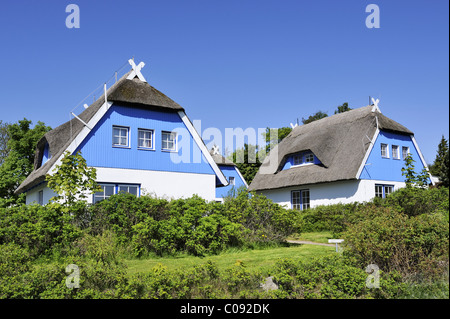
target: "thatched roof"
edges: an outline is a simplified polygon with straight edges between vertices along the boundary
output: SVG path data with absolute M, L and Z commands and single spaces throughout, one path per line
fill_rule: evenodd
M 413 134 L 410 130 L 385 116 L 378 111 L 372 112 L 373 106 L 366 106 L 318 120 L 308 124 L 298 126 L 286 137 L 268 154 L 249 187 L 249 191 L 265 190 L 343 180 L 355 179 L 376 129 L 378 119 L 378 126 L 380 130 L 389 131 L 409 135 Z M 285 170 L 281 170 L 286 160 L 290 155 L 307 150 L 312 151 L 322 164 L 318 165 L 308 165 L 295 167 Z
M 77 135 L 80 133 L 84 126 L 78 119 L 74 118 L 67 122 L 46 133 L 37 144 L 34 163 L 34 170 L 21 184 L 14 193 L 19 194 L 39 184 L 45 180 L 45 176 L 53 165 L 68 147 Z M 131 70 L 112 86 L 107 91 L 107 100 L 110 102 L 117 102 L 125 106 L 129 105 L 138 106 L 171 112 L 184 111 L 182 107 L 171 99 L 147 83 L 140 81 L 138 78 L 130 79 L 126 79 L 131 72 Z M 77 116 L 87 124 L 97 112 L 103 104 L 105 99 L 103 95 Z M 48 143 L 51 156 L 49 160 L 41 166 L 44 149 Z
M 214 161 L 217 165 L 231 166 L 235 166 L 237 165 L 233 162 L 229 160 L 223 156 L 219 154 L 217 154 L 212 150 L 210 150 L 210 153 Z

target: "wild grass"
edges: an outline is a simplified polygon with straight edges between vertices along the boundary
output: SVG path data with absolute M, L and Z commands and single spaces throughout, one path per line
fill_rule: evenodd
M 160 264 L 166 267 L 170 270 L 186 268 L 205 263 L 209 260 L 215 262 L 220 270 L 222 270 L 237 263 L 243 263 L 248 270 L 258 270 L 264 273 L 268 273 L 269 269 L 274 265 L 276 261 L 282 258 L 290 258 L 300 260 L 306 260 L 315 257 L 330 255 L 335 253 L 333 247 L 310 245 L 290 245 L 285 247 L 277 247 L 261 249 L 229 249 L 218 255 L 214 255 L 202 257 L 197 257 L 186 254 L 179 254 L 169 257 L 148 256 L 147 258 L 135 259 L 127 259 L 123 261 L 127 266 L 128 270 L 128 274 L 143 273 L 150 271 L 155 266 Z

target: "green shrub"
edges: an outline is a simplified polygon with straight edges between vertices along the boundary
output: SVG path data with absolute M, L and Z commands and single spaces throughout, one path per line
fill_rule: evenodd
M 390 207 L 409 216 L 416 216 L 422 214 L 427 214 L 440 213 L 446 215 L 447 220 L 448 222 L 449 206 L 449 189 L 445 187 L 425 189 L 416 187 L 405 187 L 397 190 L 392 193 L 385 199 L 375 198 L 374 201 L 377 205 L 385 207 Z
M 272 271 L 273 276 L 281 291 L 284 292 L 287 298 L 315 299 L 342 298 L 348 299 L 359 298 L 392 298 L 399 294 L 403 288 L 400 277 L 394 274 L 390 274 L 380 273 L 380 288 L 366 288 L 366 280 L 368 275 L 363 269 L 353 266 L 348 260 L 338 256 L 332 256 L 313 259 L 307 262 L 297 261 L 290 259 L 282 259 L 277 262 Z
M 405 275 L 423 271 L 431 275 L 436 272 L 442 272 L 442 267 L 448 265 L 449 231 L 449 226 L 442 214 L 424 214 L 411 217 L 387 208 L 379 208 L 376 215 L 351 225 L 344 234 L 344 254 L 354 258 L 359 265 L 377 264 L 380 269 L 389 272 L 395 270 Z
M 61 205 L 54 203 L 43 206 L 37 205 L 23 205 L 0 209 L 0 243 L 7 243 L 14 242 L 27 249 L 33 257 L 48 253 L 53 249 L 62 248 L 68 246 L 81 235 L 81 230 L 73 224 L 73 216 L 64 212 Z

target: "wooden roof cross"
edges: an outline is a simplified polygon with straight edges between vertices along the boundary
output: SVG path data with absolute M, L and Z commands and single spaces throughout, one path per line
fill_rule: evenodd
M 135 63 L 133 59 L 129 59 L 128 61 L 132 68 L 132 71 L 127 78 L 127 79 L 131 79 L 130 80 L 137 76 L 142 82 L 147 82 L 143 75 L 142 76 L 141 70 L 145 65 L 145 63 L 144 62 L 140 62 L 137 66 Z

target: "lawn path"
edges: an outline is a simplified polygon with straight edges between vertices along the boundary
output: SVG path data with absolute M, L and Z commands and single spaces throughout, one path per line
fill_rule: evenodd
M 310 244 L 314 245 L 329 246 L 334 247 L 335 245 L 333 244 L 321 243 L 309 241 L 295 240 L 285 240 L 289 243 L 298 244 Z

